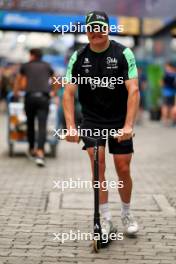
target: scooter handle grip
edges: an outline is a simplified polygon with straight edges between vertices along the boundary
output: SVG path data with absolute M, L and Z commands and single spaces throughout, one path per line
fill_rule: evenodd
M 66 140 L 66 135 L 60 135 L 57 137 L 61 140 Z
M 114 137 L 116 139 L 122 137 L 118 135 L 120 134 L 115 134 Z M 133 133 L 132 136 L 132 138 L 135 137 L 135 133 Z
M 66 140 L 66 135 L 60 135 L 58 136 L 59 140 Z M 78 144 L 80 142 L 81 138 L 79 136 L 79 139 Z

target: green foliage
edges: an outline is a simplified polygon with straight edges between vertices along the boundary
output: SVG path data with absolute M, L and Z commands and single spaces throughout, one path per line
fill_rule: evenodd
M 149 101 L 150 109 L 157 110 L 160 108 L 161 97 L 161 93 L 163 74 L 164 74 L 163 70 L 160 65 L 156 65 L 152 64 L 147 66 L 147 75 L 149 90 Z

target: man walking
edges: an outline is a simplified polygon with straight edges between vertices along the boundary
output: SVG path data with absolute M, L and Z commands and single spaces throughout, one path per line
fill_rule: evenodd
M 40 49 L 35 48 L 30 50 L 30 58 L 29 62 L 22 65 L 20 70 L 20 74 L 17 76 L 14 89 L 14 94 L 18 96 L 19 89 L 23 88 L 26 90 L 25 103 L 25 110 L 27 118 L 27 134 L 29 145 L 29 155 L 35 158 L 36 164 L 41 167 L 45 166 L 44 153 L 44 147 L 46 139 L 46 129 L 49 106 L 50 93 L 49 84 L 49 79 L 53 76 L 54 72 L 51 68 L 50 65 L 43 61 L 42 60 L 42 53 Z M 35 118 L 39 119 L 38 120 L 38 128 L 37 149 L 35 149 L 35 142 L 36 138 L 35 131 Z
M 121 217 L 126 235 L 133 235 L 137 233 L 138 229 L 138 224 L 134 219 L 130 211 L 130 205 L 132 189 L 132 181 L 130 173 L 130 166 L 133 150 L 133 143 L 132 138 L 135 119 L 138 108 L 139 102 L 138 75 L 134 55 L 130 49 L 114 41 L 110 41 L 108 36 L 109 24 L 108 16 L 103 12 L 89 12 L 86 18 L 87 33 L 89 44 L 80 50 L 74 52 L 69 62 L 67 73 L 67 79 L 68 83 L 66 84 L 63 99 L 63 105 L 67 128 L 68 130 L 72 129 L 76 129 L 74 114 L 74 97 L 78 88 L 79 100 L 82 107 L 83 121 L 80 128 L 93 130 L 96 129 L 102 130 L 103 129 L 123 129 L 123 135 L 117 139 L 108 139 L 109 151 L 113 155 L 116 171 L 120 181 L 123 181 L 124 187 L 119 190 L 122 206 Z M 100 191 L 100 211 L 103 218 L 102 232 L 109 234 L 113 229 L 108 203 L 108 191 L 103 190 L 101 186 Z M 106 139 L 99 140 L 99 179 L 101 184 L 105 179 L 105 149 Z M 93 143 L 89 139 L 84 140 L 84 149 L 86 149 L 90 158 L 91 165 L 93 173 Z M 67 140 L 71 142 L 78 142 L 79 138 L 78 134 L 75 136 L 67 135 Z M 88 79 L 87 83 L 72 82 L 73 77 L 77 79 L 83 77 Z M 98 84 L 94 81 L 97 77 L 101 80 Z M 112 77 L 118 81 L 114 83 L 110 81 Z M 108 82 L 104 83 L 102 80 L 105 76 Z

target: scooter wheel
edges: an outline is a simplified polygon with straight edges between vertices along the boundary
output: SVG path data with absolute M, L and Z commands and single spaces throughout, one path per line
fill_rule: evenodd
M 93 240 L 93 251 L 96 253 L 98 253 L 100 249 L 100 241 L 98 240 Z

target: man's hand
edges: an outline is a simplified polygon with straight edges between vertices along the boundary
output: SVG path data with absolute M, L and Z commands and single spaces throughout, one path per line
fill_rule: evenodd
M 56 97 L 57 93 L 56 95 L 56 91 L 52 90 L 51 92 L 50 90 L 50 97 L 53 97 L 51 98 Z
M 66 140 L 70 142 L 75 142 L 79 143 L 79 138 L 76 127 L 75 122 L 75 116 L 74 118 L 75 108 L 74 99 L 76 91 L 77 91 L 77 85 L 69 84 L 67 84 L 66 86 L 65 84 L 65 88 L 63 96 L 63 107 L 64 113 L 67 129 L 67 133 Z M 73 132 L 74 129 L 74 133 L 70 133 Z
M 119 143 L 123 141 L 131 139 L 133 136 L 133 131 L 132 127 L 124 127 L 122 130 L 122 135 L 119 135 L 117 138 L 117 139 Z
M 68 130 L 67 136 L 66 137 L 66 141 L 74 143 L 79 143 L 80 139 L 80 138 L 78 134 L 77 130 L 72 128 L 72 130 Z
M 20 91 L 24 91 L 26 87 L 27 83 L 27 80 L 25 76 L 21 74 L 18 74 L 15 79 L 14 85 L 13 89 L 14 97 L 19 97 L 19 95 Z

